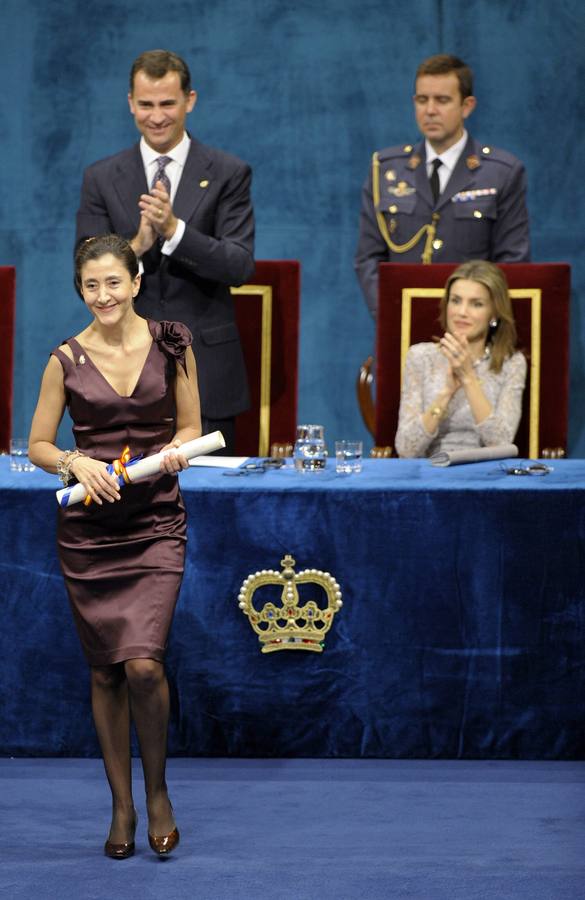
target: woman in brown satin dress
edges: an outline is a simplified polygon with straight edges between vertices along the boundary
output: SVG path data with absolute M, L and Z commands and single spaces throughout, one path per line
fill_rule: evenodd
M 189 330 L 180 323 L 147 321 L 136 314 L 132 304 L 140 285 L 137 260 L 129 244 L 114 234 L 90 239 L 79 246 L 76 258 L 76 284 L 93 319 L 87 328 L 52 352 L 44 374 L 29 441 L 29 454 L 35 464 L 67 481 L 71 477 L 83 484 L 91 502 L 59 509 L 58 536 L 59 556 L 81 642 L 91 670 L 92 709 L 113 799 L 112 825 L 105 846 L 105 855 L 120 859 L 133 855 L 136 823 L 131 780 L 130 719 L 137 731 L 145 781 L 149 842 L 155 854 L 167 855 L 180 840 L 165 782 L 169 693 L 163 665 L 168 633 L 182 577 L 186 536 L 185 512 L 176 475 L 189 464 L 180 452 L 180 445 L 201 435 L 196 369 Z M 108 472 L 108 464 L 119 457 L 126 445 L 133 457 L 168 450 L 158 476 L 119 488 L 117 478 Z M 66 406 L 70 411 L 77 450 L 63 452 L 54 441 Z

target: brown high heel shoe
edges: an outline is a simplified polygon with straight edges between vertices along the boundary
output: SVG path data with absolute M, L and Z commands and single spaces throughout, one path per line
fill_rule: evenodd
M 169 854 L 178 846 L 180 839 L 180 835 L 177 827 L 175 827 L 169 834 L 161 836 L 154 836 L 149 831 L 148 836 L 150 846 L 154 853 L 161 857 Z
M 135 809 L 134 814 L 133 839 L 130 842 L 116 843 L 106 840 L 104 847 L 104 852 L 107 857 L 114 859 L 125 859 L 133 855 L 135 851 L 135 846 L 134 835 L 136 830 L 138 817 Z
M 162 857 L 168 856 L 178 845 L 180 840 L 179 831 L 175 823 L 174 828 L 168 833 L 164 835 L 158 836 L 152 834 L 148 830 L 148 838 L 150 847 L 157 856 Z M 174 813 L 172 804 L 169 799 L 170 811 Z

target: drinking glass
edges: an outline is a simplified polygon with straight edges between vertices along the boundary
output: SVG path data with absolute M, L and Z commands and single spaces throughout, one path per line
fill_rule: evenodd
M 322 425 L 310 424 L 296 426 L 296 440 L 293 453 L 295 470 L 302 472 L 311 472 L 322 471 L 326 468 L 327 451 L 324 436 L 324 429 Z
M 28 455 L 28 440 L 24 438 L 12 438 L 10 441 L 10 471 L 19 472 L 33 471 L 35 467 L 30 461 Z
M 354 441 L 343 440 L 335 442 L 336 464 L 336 473 L 345 474 L 359 473 L 362 468 L 362 461 L 363 445 L 362 441 Z

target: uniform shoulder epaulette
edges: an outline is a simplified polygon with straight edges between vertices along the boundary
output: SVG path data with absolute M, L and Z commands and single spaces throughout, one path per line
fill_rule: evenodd
M 510 167 L 518 165 L 519 161 L 517 157 L 507 151 L 489 144 L 481 144 L 480 155 L 482 161 L 490 161 L 500 163 Z
M 400 158 L 405 158 L 412 154 L 414 147 L 411 143 L 404 144 L 388 147 L 378 151 L 378 160 L 382 163 L 388 160 Z

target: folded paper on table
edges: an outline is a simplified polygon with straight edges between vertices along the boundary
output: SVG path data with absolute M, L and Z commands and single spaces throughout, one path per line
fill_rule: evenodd
M 430 456 L 428 461 L 435 466 L 446 467 L 452 465 L 518 457 L 518 449 L 516 445 L 509 444 L 487 447 L 471 448 L 462 450 L 448 451 L 440 451 Z
M 195 457 L 189 460 L 190 467 L 211 467 L 227 469 L 233 469 L 238 468 L 250 459 L 250 457 L 225 457 L 227 456 L 215 457 L 203 456 L 201 457 Z
M 165 455 L 173 451 L 165 450 L 148 457 L 139 459 L 125 467 L 125 473 L 118 476 L 118 483 L 122 487 L 128 482 L 135 482 L 146 478 L 158 473 L 160 469 L 160 464 Z M 203 455 L 225 447 L 225 442 L 221 431 L 216 431 L 183 444 L 176 449 L 189 460 L 195 457 Z M 84 501 L 86 496 L 86 491 L 82 484 L 75 484 L 74 486 L 64 488 L 56 492 L 57 500 L 60 506 L 65 507 Z

